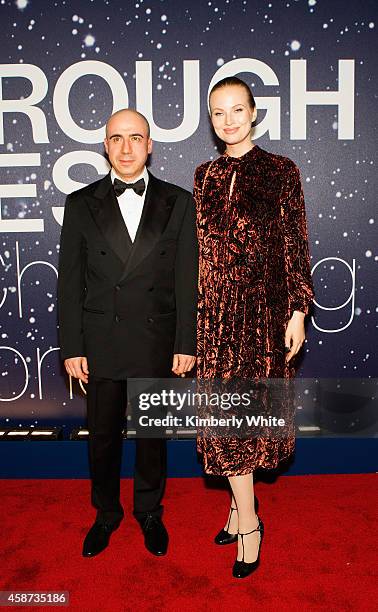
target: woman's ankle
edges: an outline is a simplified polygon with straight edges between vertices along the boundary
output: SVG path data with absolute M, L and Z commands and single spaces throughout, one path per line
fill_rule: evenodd
M 239 515 L 239 533 L 247 533 L 257 528 L 259 524 L 258 518 L 257 514 L 253 513 L 252 515 L 247 516 Z

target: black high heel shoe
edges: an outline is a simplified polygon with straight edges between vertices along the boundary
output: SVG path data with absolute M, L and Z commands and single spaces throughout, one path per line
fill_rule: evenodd
M 244 578 L 250 575 L 254 571 L 258 568 L 260 560 L 260 550 L 263 537 L 264 533 L 264 527 L 263 523 L 258 516 L 258 527 L 250 532 L 243 534 L 238 533 L 241 537 L 243 550 L 243 559 L 240 561 L 236 560 L 234 564 L 232 573 L 233 577 L 238 578 Z M 260 539 L 257 558 L 254 562 L 248 563 L 244 561 L 244 536 L 245 536 L 257 531 L 261 532 L 260 533 Z
M 221 545 L 231 544 L 237 541 L 238 536 L 237 532 L 236 534 L 232 534 L 228 532 L 229 527 L 233 511 L 236 511 L 237 509 L 231 506 L 230 509 L 229 519 L 227 524 L 226 529 L 221 529 L 219 533 L 215 536 L 214 541 L 216 544 Z
M 230 508 L 230 513 L 228 523 L 225 529 L 221 529 L 214 539 L 214 542 L 219 545 L 224 545 L 231 544 L 237 541 L 238 534 L 230 534 L 228 531 L 231 519 L 232 512 L 238 509 L 231 507 Z M 255 495 L 254 497 L 255 511 L 257 515 L 259 502 L 257 497 Z

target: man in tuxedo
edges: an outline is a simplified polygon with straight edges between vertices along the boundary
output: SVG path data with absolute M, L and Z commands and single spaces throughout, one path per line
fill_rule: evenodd
M 89 557 L 97 555 L 108 546 L 111 533 L 119 526 L 124 514 L 120 499 L 120 478 L 123 424 L 127 402 L 126 378 L 165 378 L 190 371 L 195 364 L 196 344 L 197 275 L 198 258 L 195 222 L 195 207 L 191 194 L 178 186 L 158 180 L 146 168 L 146 162 L 152 148 L 148 121 L 139 112 L 128 109 L 113 113 L 107 124 L 104 145 L 112 168 L 107 176 L 69 195 L 66 201 L 60 248 L 58 290 L 59 325 L 61 353 L 67 373 L 87 384 L 87 412 L 89 436 L 89 458 L 92 486 L 91 495 L 92 503 L 97 510 L 96 520 L 84 540 L 83 555 Z M 168 549 L 168 535 L 162 520 L 163 507 L 161 503 L 166 479 L 166 441 L 160 438 L 136 439 L 136 456 L 134 480 L 134 515 L 141 525 L 146 547 L 152 554 L 163 555 Z

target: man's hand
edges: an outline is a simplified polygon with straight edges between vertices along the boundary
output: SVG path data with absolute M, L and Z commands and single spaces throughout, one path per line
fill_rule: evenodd
M 68 374 L 73 377 L 83 381 L 83 382 L 88 383 L 88 376 L 89 372 L 88 368 L 87 359 L 86 357 L 74 357 L 65 360 L 64 362 L 65 368 Z
M 286 330 L 285 337 L 285 347 L 287 347 L 291 350 L 286 352 L 286 363 L 289 362 L 292 357 L 298 353 L 305 339 L 305 330 L 304 325 L 305 313 L 298 311 L 294 311 L 292 316 L 288 323 Z
M 191 355 L 179 354 L 174 354 L 172 370 L 176 375 L 181 375 L 191 370 L 194 366 L 196 361 L 196 357 Z

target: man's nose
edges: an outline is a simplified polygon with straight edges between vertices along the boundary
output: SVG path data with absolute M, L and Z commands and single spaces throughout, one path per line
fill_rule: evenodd
M 129 139 L 128 138 L 124 138 L 123 141 L 122 152 L 126 154 L 130 154 L 132 151 L 131 143 Z

